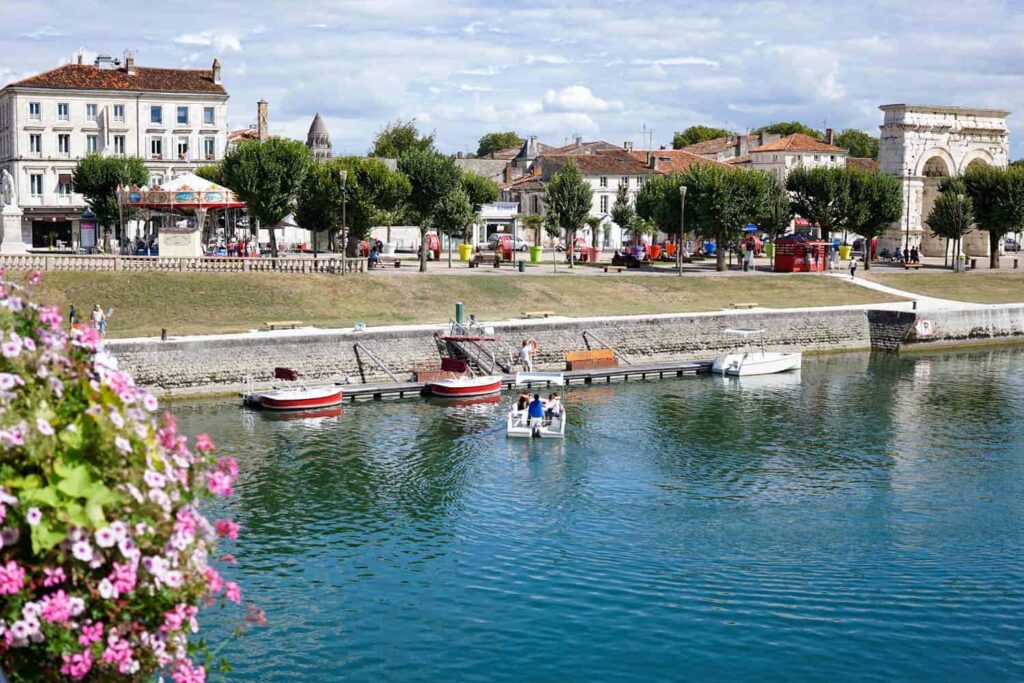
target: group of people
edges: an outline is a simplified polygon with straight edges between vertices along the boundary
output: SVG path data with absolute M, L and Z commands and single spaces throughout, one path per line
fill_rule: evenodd
M 551 393 L 546 400 L 541 398 L 540 394 L 534 394 L 531 401 L 530 394 L 524 393 L 518 397 L 517 408 L 520 413 L 525 412 L 530 424 L 537 420 L 543 422 L 549 422 L 554 418 L 560 418 L 563 413 L 560 395 L 556 393 Z
M 619 265 L 631 268 L 636 268 L 649 261 L 646 250 L 642 244 L 636 244 L 631 247 L 624 247 L 623 249 L 615 251 L 612 258 L 612 265 Z
M 94 305 L 90 315 L 92 326 L 99 332 L 101 336 L 105 335 L 108 317 L 113 313 L 113 308 L 105 313 L 98 303 Z M 74 304 L 71 304 L 69 311 L 69 324 L 73 329 L 81 324 L 78 312 Z
M 383 251 L 383 245 L 382 241 L 378 239 L 371 243 L 369 252 L 367 257 L 368 259 L 368 268 L 381 267 L 383 265 L 380 258 L 380 255 Z
M 232 239 L 227 242 L 226 247 L 227 256 L 247 257 L 260 256 L 259 245 L 250 237 L 245 239 Z

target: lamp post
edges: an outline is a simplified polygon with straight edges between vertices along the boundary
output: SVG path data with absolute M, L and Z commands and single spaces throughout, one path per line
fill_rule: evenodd
M 346 187 L 348 171 L 344 169 L 337 171 L 336 178 L 339 190 L 342 196 L 342 206 L 341 253 L 341 258 L 342 274 L 345 274 L 347 269 L 346 258 L 346 236 L 347 232 L 346 219 L 346 212 L 347 194 Z
M 679 235 L 676 246 L 676 252 L 677 270 L 679 275 L 683 274 L 682 244 L 685 230 L 685 201 L 687 190 L 687 186 L 683 185 L 679 187 L 680 195 L 681 207 L 680 228 Z
M 910 225 L 911 223 L 911 207 L 912 189 L 909 181 L 907 184 L 907 215 L 905 237 L 905 245 L 904 249 L 909 254 Z

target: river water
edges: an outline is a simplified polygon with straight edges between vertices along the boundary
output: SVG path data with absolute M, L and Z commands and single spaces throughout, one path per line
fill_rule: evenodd
M 174 403 L 185 431 L 211 433 L 222 452 L 237 455 L 242 473 L 227 511 L 243 526 L 243 537 L 227 546 L 240 563 L 226 571 L 267 614 L 269 623 L 228 646 L 233 681 L 340 680 L 588 681 L 597 680 L 1024 680 L 1024 349 L 902 356 L 854 355 L 808 358 L 800 375 L 738 381 L 704 377 L 567 389 L 569 420 L 565 442 L 510 442 L 504 435 L 504 404 L 455 405 L 425 400 L 356 404 L 337 417 L 292 420 L 243 410 L 231 401 Z M 202 619 L 210 641 L 226 639 L 235 622 L 215 609 Z

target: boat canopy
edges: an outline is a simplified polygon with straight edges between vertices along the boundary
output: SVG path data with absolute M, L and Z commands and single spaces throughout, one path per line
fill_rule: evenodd
M 563 373 L 555 372 L 519 372 L 516 376 L 516 385 L 521 385 L 542 384 L 560 386 L 565 385 Z

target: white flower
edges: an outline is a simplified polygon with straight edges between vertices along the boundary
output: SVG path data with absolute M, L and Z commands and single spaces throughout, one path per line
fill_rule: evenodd
M 123 522 L 118 520 L 110 523 L 109 527 L 115 534 L 117 541 L 123 541 L 127 536 L 128 530 L 127 525 Z
M 120 429 L 124 427 L 124 419 L 120 413 L 112 410 L 110 414 L 110 419 L 114 426 Z
M 83 599 L 79 597 L 71 597 L 68 601 L 69 607 L 71 612 L 73 616 L 77 616 L 83 612 L 85 608 L 85 603 Z
M 132 447 L 130 441 L 122 436 L 115 437 L 115 444 L 118 449 L 123 452 L 128 453 L 132 452 Z
M 183 576 L 181 572 L 176 570 L 171 570 L 164 573 L 163 580 L 170 588 L 175 589 L 180 588 L 183 582 Z
M 54 434 L 54 430 L 50 422 L 42 418 L 37 418 L 36 423 L 36 427 L 38 432 L 45 436 L 51 436 Z
M 88 562 L 92 560 L 93 554 L 92 546 L 87 541 L 84 540 L 73 543 L 72 547 L 72 553 L 75 558 L 83 562 Z
M 153 470 L 147 469 L 144 474 L 144 482 L 151 488 L 163 488 L 166 483 L 166 477 L 162 474 Z
M 102 548 L 109 548 L 113 546 L 117 543 L 117 535 L 115 531 L 108 526 L 104 528 L 97 530 L 94 535 L 95 540 L 97 545 Z
M 119 594 L 112 583 L 108 578 L 104 578 L 99 583 L 97 587 L 100 594 L 103 599 L 115 599 Z
M 31 621 L 38 618 L 42 610 L 42 604 L 38 601 L 31 601 L 26 603 L 22 610 L 23 619 Z
M 36 526 L 42 519 L 42 514 L 39 508 L 35 507 L 27 509 L 26 515 L 26 519 L 27 523 L 31 526 Z

